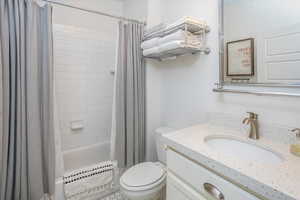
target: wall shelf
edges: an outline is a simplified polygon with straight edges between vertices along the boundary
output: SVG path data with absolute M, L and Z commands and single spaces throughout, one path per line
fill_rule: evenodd
M 225 93 L 245 94 L 247 94 L 261 96 L 277 96 L 296 97 L 300 97 L 300 89 L 298 88 L 285 88 L 273 87 L 271 90 L 271 87 L 263 86 L 258 87 L 246 86 L 228 86 L 228 87 L 220 85 L 221 84 L 216 84 L 218 88 L 214 88 L 212 92 Z
M 145 53 L 144 56 L 146 58 L 156 59 L 162 61 L 162 60 L 173 59 L 179 56 L 190 54 L 198 54 L 196 53 L 209 54 L 211 49 L 207 47 L 206 42 L 206 34 L 211 30 L 204 20 L 201 20 L 190 17 L 184 17 L 172 23 L 159 25 L 159 29 L 156 30 L 150 33 L 145 34 L 144 41 L 150 40 L 156 38 L 162 39 L 167 37 L 173 33 L 178 32 L 176 31 L 182 30 L 184 34 L 182 41 L 178 40 L 170 41 L 170 44 L 166 43 L 158 43 L 157 47 L 158 51 L 153 51 L 153 53 Z M 192 37 L 193 42 L 190 42 Z
M 160 60 L 164 60 L 170 58 L 181 56 L 188 54 L 195 54 L 199 53 L 208 54 L 210 53 L 210 49 L 208 48 L 197 48 L 189 46 L 182 46 L 182 47 L 174 49 L 159 53 L 160 54 L 153 54 L 146 56 L 143 57 L 147 58 L 156 59 L 162 61 Z
M 144 36 L 144 40 L 148 40 L 157 37 L 163 37 L 167 35 L 175 32 L 179 30 L 180 29 L 188 31 L 196 35 L 201 35 L 201 34 L 210 32 L 210 27 L 205 23 L 195 23 L 188 21 L 180 23 L 174 25 L 170 25 L 158 31 L 151 33 L 147 34 Z

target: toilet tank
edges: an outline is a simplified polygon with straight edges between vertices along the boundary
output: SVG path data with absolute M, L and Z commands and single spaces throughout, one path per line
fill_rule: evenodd
M 164 144 L 162 140 L 162 136 L 165 134 L 167 134 L 173 131 L 175 131 L 176 130 L 168 127 L 161 127 L 157 129 L 156 128 L 155 133 L 156 149 L 158 157 L 158 159 L 161 163 L 166 164 L 166 151 L 164 149 Z

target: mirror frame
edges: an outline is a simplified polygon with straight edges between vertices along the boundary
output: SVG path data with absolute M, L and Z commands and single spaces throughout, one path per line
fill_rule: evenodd
M 215 92 L 220 92 L 241 93 L 261 95 L 276 95 L 287 96 L 300 97 L 300 84 L 270 83 L 229 83 L 224 81 L 224 64 L 225 60 L 224 55 L 225 51 L 224 36 L 224 0 L 218 0 L 218 16 L 219 22 L 218 26 L 219 46 L 219 79 L 215 89 L 212 90 Z

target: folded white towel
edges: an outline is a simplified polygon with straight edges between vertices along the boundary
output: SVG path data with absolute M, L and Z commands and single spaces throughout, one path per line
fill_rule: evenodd
M 176 40 L 178 41 L 173 41 L 165 43 L 161 45 L 160 44 L 160 48 L 161 52 L 163 52 L 175 49 L 182 47 L 183 47 L 184 43 L 184 41 L 182 40 Z
M 146 56 L 157 56 L 171 50 L 176 50 L 182 48 L 187 48 L 200 49 L 201 47 L 201 43 L 186 43 L 186 41 L 182 40 L 174 40 L 176 41 L 172 41 L 165 43 L 162 44 L 157 47 L 155 47 L 148 49 L 143 50 L 143 55 Z
M 179 30 L 175 32 L 165 36 L 166 37 L 159 38 L 155 38 L 145 41 L 141 44 L 141 48 L 145 50 L 147 49 L 151 49 L 152 48 L 157 47 L 160 45 L 174 41 L 183 41 L 188 44 L 195 45 L 199 45 L 201 42 L 201 38 L 198 36 L 191 33 L 187 31 L 181 30 Z
M 189 44 L 182 40 L 177 40 L 179 41 L 173 41 L 166 43 L 163 44 L 159 46 L 160 53 L 166 52 L 167 51 L 174 50 L 180 48 L 188 47 L 195 48 L 200 48 L 200 44 L 198 45 L 193 44 Z
M 161 38 L 159 42 L 160 42 L 160 44 L 166 43 L 171 41 L 180 40 L 185 40 L 186 36 L 186 35 L 183 30 L 179 30 L 171 34 L 167 35 L 166 36 Z
M 154 39 L 147 40 L 143 42 L 142 41 L 141 48 L 144 49 L 149 49 L 159 45 L 159 42 L 160 38 L 156 37 L 158 38 L 152 38 Z
M 174 28 L 183 24 L 187 24 L 188 26 L 188 30 L 191 32 L 195 32 L 200 31 L 199 27 L 203 26 L 201 25 L 206 25 L 206 22 L 203 20 L 194 18 L 189 16 L 184 16 L 186 17 L 183 17 L 170 24 L 166 27 L 166 29 L 170 29 Z
M 143 55 L 146 56 L 152 55 L 156 55 L 160 53 L 160 49 L 157 45 L 157 47 L 155 47 L 148 49 L 143 50 Z
M 150 35 L 156 32 L 166 28 L 167 25 L 165 23 L 161 23 L 152 27 L 148 28 L 147 29 L 144 33 L 146 36 L 149 35 Z
M 169 43 L 167 42 L 182 40 L 186 42 L 187 43 L 196 44 L 201 43 L 201 41 L 200 37 L 191 33 L 187 31 L 181 30 L 179 30 L 166 36 L 160 39 L 159 42 L 160 44 Z

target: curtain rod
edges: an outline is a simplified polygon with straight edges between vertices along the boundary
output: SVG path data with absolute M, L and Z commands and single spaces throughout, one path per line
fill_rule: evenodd
M 108 17 L 120 20 L 125 21 L 133 22 L 141 24 L 146 25 L 146 22 L 144 22 L 137 20 L 123 17 L 110 14 L 98 11 L 82 8 L 70 5 L 63 3 L 58 2 L 50 0 L 43 0 L 41 1 L 47 2 L 51 4 L 54 4 L 66 7 L 77 9 L 83 11 L 92 13 L 97 14 Z

